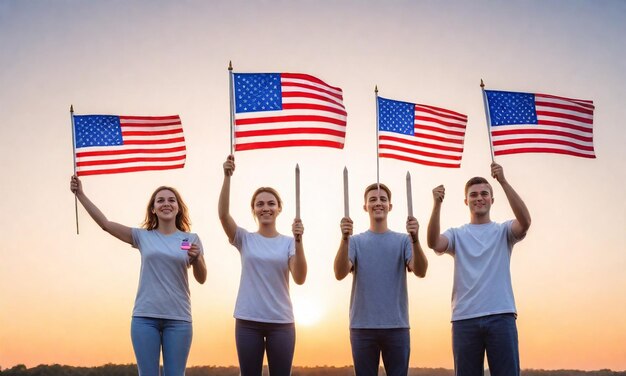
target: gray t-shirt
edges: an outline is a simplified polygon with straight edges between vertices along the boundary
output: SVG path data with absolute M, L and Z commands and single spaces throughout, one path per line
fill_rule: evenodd
M 183 239 L 188 239 L 189 243 L 197 244 L 203 253 L 202 244 L 197 234 L 178 231 L 172 234 L 165 235 L 156 230 L 132 228 L 133 247 L 138 248 L 141 254 L 141 266 L 138 289 L 133 312 L 133 316 L 187 321 L 192 322 L 189 284 L 188 279 L 189 257 L 186 251 L 179 248 Z
M 516 309 L 511 280 L 510 263 L 513 245 L 521 239 L 515 239 L 511 231 L 512 220 L 502 223 L 491 222 L 486 224 L 466 224 L 460 227 L 447 229 L 443 234 L 448 240 L 448 250 L 439 254 L 448 253 L 454 257 L 454 279 L 452 295 L 452 321 L 461 320 L 495 314 L 508 313 L 516 313 Z
M 349 244 L 349 258 L 353 265 L 353 279 L 350 303 L 350 328 L 359 329 L 409 328 L 407 281 L 407 265 L 412 257 L 412 246 L 408 234 L 389 231 L 382 233 L 377 233 L 368 231 L 350 237 Z
M 281 235 L 271 238 L 265 237 L 256 232 L 252 233 L 238 226 L 233 243 L 240 253 L 242 266 L 240 284 L 234 314 L 234 318 L 252 321 L 274 323 L 294 323 L 292 304 L 289 292 L 289 258 L 295 254 L 295 243 L 293 237 Z

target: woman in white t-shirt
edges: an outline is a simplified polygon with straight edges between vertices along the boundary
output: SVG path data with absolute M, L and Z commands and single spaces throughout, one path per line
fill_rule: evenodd
M 164 374 L 170 376 L 180 376 L 184 375 L 192 338 L 192 325 L 190 295 L 188 280 L 188 269 L 192 266 L 195 279 L 201 284 L 205 282 L 207 273 L 203 252 L 202 244 L 197 234 L 190 233 L 190 224 L 187 208 L 180 195 L 174 188 L 162 186 L 154 191 L 148 203 L 144 222 L 142 228 L 131 228 L 109 220 L 90 200 L 83 191 L 81 181 L 73 175 L 69 186 L 88 213 L 101 228 L 115 237 L 139 249 L 141 256 L 141 267 L 139 284 L 131 321 L 131 337 L 138 367 L 139 375 L 159 375 L 159 362 L 162 348 Z
M 252 233 L 238 226 L 229 213 L 230 189 L 230 181 L 235 169 L 234 156 L 229 155 L 223 165 L 224 179 L 219 199 L 218 210 L 221 223 L 230 243 L 240 251 L 242 266 L 241 278 L 234 315 L 236 322 L 235 336 L 241 376 L 260 376 L 262 372 L 263 355 L 267 352 L 269 372 L 273 376 L 290 376 L 295 344 L 295 331 L 293 311 L 289 293 L 289 272 L 297 284 L 303 284 L 306 278 L 307 266 L 302 240 L 303 225 L 300 219 L 295 219 L 292 225 L 293 237 L 282 235 L 276 230 L 276 217 L 282 212 L 282 202 L 277 191 L 268 187 L 258 188 L 252 196 L 251 208 L 258 224 L 258 230 Z

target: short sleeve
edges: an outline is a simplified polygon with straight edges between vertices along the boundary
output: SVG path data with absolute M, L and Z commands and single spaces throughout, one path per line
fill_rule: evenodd
M 404 253 L 404 257 L 405 265 L 409 263 L 413 256 L 412 247 L 412 240 L 410 235 L 406 235 L 403 240 L 402 244 Z
M 356 267 L 356 242 L 354 237 L 350 236 L 349 238 L 348 249 L 348 257 L 354 268 L 355 265 Z
M 507 236 L 508 242 L 511 248 L 518 242 L 522 240 L 526 237 L 526 234 L 520 238 L 516 238 L 512 231 L 512 226 L 513 220 L 509 220 L 504 223 L 505 228 L 506 226 Z
M 292 237 L 287 237 L 288 259 L 295 255 L 295 239 Z
M 234 246 L 241 252 L 242 245 L 244 239 L 248 233 L 246 230 L 240 227 L 237 227 L 235 235 L 232 243 L 230 243 Z
M 446 237 L 448 240 L 448 245 L 447 249 L 443 252 L 439 252 L 435 251 L 436 253 L 440 255 L 446 253 L 451 254 L 449 255 L 454 255 L 455 251 L 455 229 L 451 228 L 447 230 L 442 234 L 442 235 Z
M 132 243 L 131 245 L 133 248 L 140 249 L 140 233 L 141 229 L 137 228 L 131 228 Z

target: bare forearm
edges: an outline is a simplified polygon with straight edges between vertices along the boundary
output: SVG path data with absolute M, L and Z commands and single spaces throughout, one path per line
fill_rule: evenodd
M 206 281 L 207 275 L 207 270 L 204 258 L 202 254 L 201 254 L 193 261 L 192 265 L 194 277 L 200 284 L 202 284 Z
M 76 196 L 92 219 L 105 231 L 117 238 L 127 243 L 132 244 L 132 230 L 128 227 L 112 221 L 109 221 L 106 217 L 88 197 L 84 193 L 80 192 L 76 194 Z
M 338 249 L 337 254 L 334 261 L 334 270 L 335 276 L 337 280 L 341 280 L 347 276 L 350 272 L 351 267 L 349 258 L 348 254 L 349 238 L 347 239 L 342 238 L 341 242 Z
M 427 231 L 427 244 L 429 248 L 434 249 L 436 246 L 440 236 L 440 221 L 441 203 L 435 202 L 432 211 L 430 219 L 428 224 Z
M 229 216 L 230 189 L 230 180 L 231 180 L 230 176 L 224 176 L 224 178 L 218 202 L 218 213 L 219 217 L 222 221 Z
M 428 261 L 424 253 L 419 240 L 418 240 L 412 244 L 413 253 L 412 262 L 412 270 L 415 275 L 421 278 L 425 277 L 428 267 Z
M 501 184 L 514 215 L 517 220 L 522 228 L 524 232 L 529 228 L 531 223 L 531 219 L 529 211 L 522 199 L 519 195 L 507 181 L 501 182 Z
M 303 247 L 302 238 L 296 245 L 295 255 L 293 257 L 293 261 L 292 268 L 291 272 L 295 283 L 301 285 L 305 282 L 307 275 L 307 263 Z
M 84 193 L 77 193 L 76 196 L 81 204 L 85 209 L 90 216 L 103 230 L 107 231 L 108 220 L 106 217 L 95 205 Z

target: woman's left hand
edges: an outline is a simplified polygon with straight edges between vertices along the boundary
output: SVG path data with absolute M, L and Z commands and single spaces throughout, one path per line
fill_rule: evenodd
M 189 258 L 189 263 L 192 264 L 196 261 L 199 255 L 201 254 L 200 249 L 197 244 L 191 244 L 191 246 L 189 250 L 187 250 L 187 251 Z

